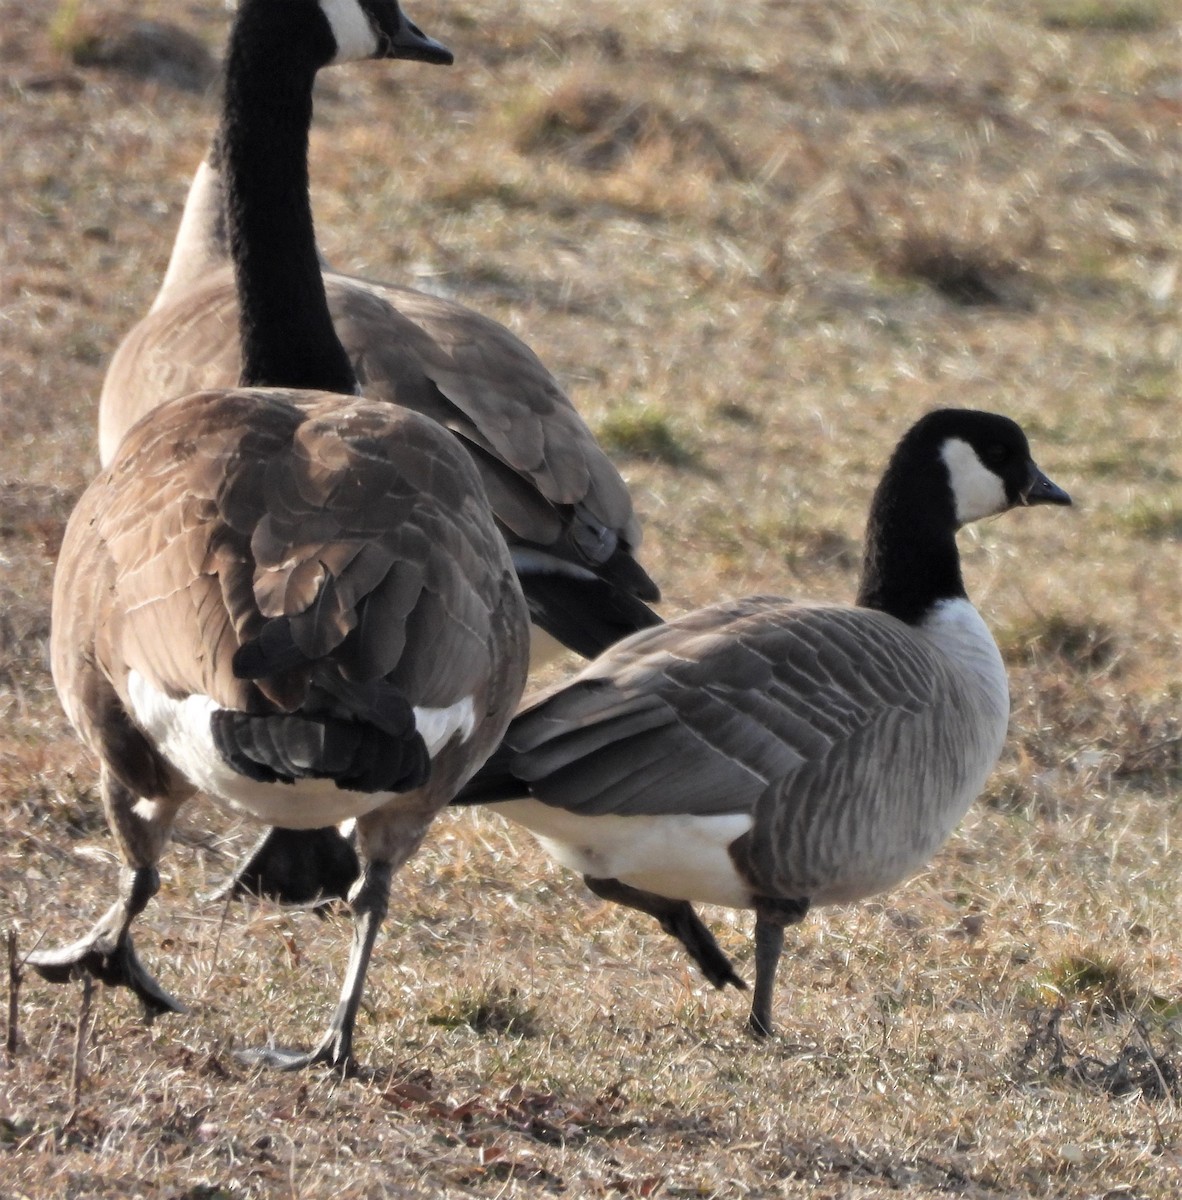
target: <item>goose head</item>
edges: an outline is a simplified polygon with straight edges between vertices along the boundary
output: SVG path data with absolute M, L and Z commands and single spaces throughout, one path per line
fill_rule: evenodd
M 436 40 L 425 34 L 403 12 L 397 0 L 239 0 L 235 6 L 238 22 L 251 26 L 261 39 L 269 38 L 274 46 L 275 32 L 283 30 L 286 43 L 307 46 L 312 52 L 314 70 L 332 64 L 371 59 L 404 59 L 448 66 L 455 60 L 452 52 Z
M 940 409 L 926 415 L 905 435 L 895 455 L 901 466 L 909 460 L 916 466 L 935 457 L 945 466 L 947 494 L 955 528 L 1021 506 L 1040 504 L 1071 505 L 1070 496 L 1039 469 L 1032 457 L 1027 437 L 1016 422 L 998 414 L 964 409 Z
M 439 42 L 425 34 L 405 16 L 396 0 L 307 0 L 323 13 L 328 22 L 337 51 L 327 62 L 334 63 L 375 58 L 404 59 L 449 66 L 453 61 L 453 54 Z
M 880 609 L 910 624 L 920 623 L 943 600 L 966 597 L 955 533 L 966 524 L 1024 505 L 1072 503 L 1067 493 L 1049 480 L 1034 462 L 1026 436 L 1016 422 L 994 413 L 963 409 L 940 409 L 927 414 L 911 427 L 898 444 L 875 493 L 869 516 L 858 604 Z

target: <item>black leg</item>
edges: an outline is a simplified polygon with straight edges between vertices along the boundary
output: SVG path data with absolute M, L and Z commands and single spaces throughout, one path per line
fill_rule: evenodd
M 266 1047 L 241 1052 L 236 1056 L 245 1063 L 263 1065 L 285 1070 L 293 1070 L 316 1064 L 324 1064 L 342 1073 L 351 1072 L 355 1066 L 352 1051 L 354 1029 L 362 998 L 367 970 L 378 931 L 386 914 L 393 868 L 388 861 L 369 862 L 350 895 L 354 918 L 354 929 L 350 956 L 338 1004 L 324 1036 L 313 1050 L 306 1052 Z
M 656 918 L 664 931 L 680 941 L 711 984 L 720 989 L 729 984 L 741 990 L 746 990 L 747 983 L 736 974 L 730 961 L 721 950 L 713 936 L 687 901 L 677 901 L 625 885 L 617 879 L 604 879 L 585 876 L 584 880 L 589 889 L 599 897 L 648 914 Z
M 755 897 L 756 916 L 755 937 L 756 978 L 752 1006 L 747 1026 L 756 1037 L 766 1037 L 772 1034 L 773 1028 L 771 1016 L 776 974 L 783 947 L 785 926 L 801 921 L 809 909 L 809 900 L 783 900 L 765 897 Z
M 782 924 L 766 920 L 757 914 L 755 932 L 756 979 L 751 1011 L 748 1022 L 749 1029 L 757 1037 L 770 1036 L 773 1031 L 771 1015 L 775 978 L 784 938 L 784 928 Z
M 52 950 L 33 952 L 26 961 L 44 978 L 52 982 L 63 982 L 88 974 L 109 986 L 126 986 L 140 998 L 149 1019 L 168 1011 L 184 1012 L 184 1006 L 165 991 L 141 963 L 135 952 L 130 933 L 131 924 L 159 889 L 159 875 L 154 867 L 128 868 L 122 870 L 119 899 L 83 938 L 72 944 Z

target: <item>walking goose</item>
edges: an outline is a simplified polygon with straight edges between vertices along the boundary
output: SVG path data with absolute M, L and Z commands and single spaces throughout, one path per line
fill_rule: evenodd
M 968 410 L 940 410 L 923 417 L 899 442 L 872 501 L 857 605 L 800 604 L 765 595 L 712 605 L 626 639 L 589 664 L 573 680 L 525 704 L 498 750 L 455 803 L 492 803 L 496 811 L 528 828 L 559 863 L 582 873 L 593 893 L 655 916 L 684 945 L 713 985 L 746 987 L 688 902 L 697 901 L 755 910 L 756 982 L 749 1027 L 760 1036 L 770 1032 L 772 991 L 786 925 L 801 920 L 811 905 L 850 902 L 889 888 L 918 870 L 945 840 L 986 781 L 1004 743 L 1009 707 L 1006 675 L 995 642 L 965 594 L 954 533 L 964 524 L 1023 504 L 1070 504 L 1069 496 L 1037 470 L 1020 426 L 1001 416 Z
M 332 326 L 321 283 L 308 196 L 307 147 L 315 73 L 330 61 L 386 57 L 450 63 L 451 53 L 407 22 L 395 0 L 241 0 L 229 41 L 221 139 L 226 154 L 229 226 L 239 295 L 243 364 L 241 385 L 184 396 L 154 409 L 128 432 L 108 468 L 89 487 L 69 521 L 55 579 L 51 651 L 55 683 L 73 726 L 100 758 L 103 803 L 124 864 L 118 901 L 81 941 L 29 956 L 43 977 L 59 982 L 81 972 L 133 989 L 151 1013 L 179 1007 L 142 965 L 133 948 L 130 925 L 159 887 L 157 864 L 179 807 L 196 791 L 268 824 L 310 829 L 355 817 L 362 872 L 350 894 L 355 932 L 339 1004 L 319 1045 L 305 1054 L 271 1048 L 249 1052 L 250 1060 L 288 1068 L 319 1062 L 347 1068 L 368 961 L 387 906 L 390 877 L 417 848 L 431 820 L 499 741 L 525 684 L 529 615 L 472 460 L 440 426 L 417 413 L 355 396 L 356 378 Z
M 534 661 L 544 661 L 560 644 L 590 658 L 627 634 L 660 622 L 647 603 L 659 600 L 659 590 L 634 557 L 642 536 L 626 485 L 552 375 L 526 345 L 506 328 L 461 305 L 410 289 L 349 276 L 324 268 L 324 282 L 335 327 L 367 396 L 421 411 L 453 432 L 473 457 L 514 560 L 534 623 Z M 222 200 L 222 151 L 216 137 L 191 186 L 165 278 L 149 313 L 129 333 L 112 358 L 100 399 L 100 456 L 106 465 L 129 426 L 163 399 L 209 387 L 230 385 L 239 375 L 234 282 L 229 265 Z

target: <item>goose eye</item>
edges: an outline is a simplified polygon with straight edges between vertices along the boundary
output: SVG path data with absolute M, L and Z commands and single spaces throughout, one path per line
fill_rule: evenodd
M 987 466 L 996 468 L 1005 464 L 1011 455 L 1008 449 L 1003 443 L 991 443 L 984 448 L 982 459 Z

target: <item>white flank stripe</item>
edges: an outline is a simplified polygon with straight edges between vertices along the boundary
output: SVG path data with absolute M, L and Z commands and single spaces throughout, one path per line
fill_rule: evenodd
M 632 886 L 670 898 L 742 908 L 751 906 L 751 891 L 739 875 L 726 848 L 753 826 L 749 814 L 693 816 L 683 814 L 630 816 L 581 816 L 528 798 L 490 805 L 492 810 L 527 827 L 552 857 L 573 871 L 599 878 L 614 878 Z

